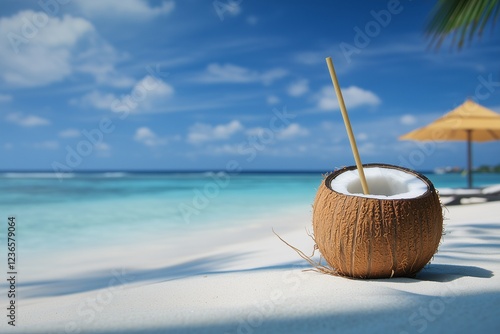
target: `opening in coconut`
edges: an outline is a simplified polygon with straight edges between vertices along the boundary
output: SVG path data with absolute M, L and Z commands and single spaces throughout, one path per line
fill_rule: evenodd
M 357 169 L 349 169 L 336 175 L 331 181 L 329 187 L 339 193 L 369 198 L 384 199 L 404 199 L 415 198 L 424 195 L 429 188 L 429 184 L 422 178 L 409 170 L 402 169 L 396 166 L 372 165 L 365 165 L 364 170 L 370 194 L 364 195 L 359 175 Z

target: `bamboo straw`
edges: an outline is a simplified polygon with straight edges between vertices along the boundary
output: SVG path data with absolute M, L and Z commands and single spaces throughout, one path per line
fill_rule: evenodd
M 334 88 L 339 104 L 350 143 L 360 178 L 363 191 L 365 195 L 369 194 L 369 191 L 366 179 L 361 161 L 357 147 L 353 131 L 350 122 L 349 117 L 347 112 L 338 80 L 335 71 L 333 63 L 331 57 L 327 57 L 326 60 Z

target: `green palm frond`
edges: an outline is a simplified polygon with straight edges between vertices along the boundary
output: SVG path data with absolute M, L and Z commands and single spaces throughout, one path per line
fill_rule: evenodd
M 452 45 L 457 45 L 460 50 L 468 38 L 469 42 L 476 35 L 481 36 L 486 25 L 490 20 L 494 23 L 498 19 L 500 11 L 500 0 L 438 0 L 431 14 L 431 17 L 426 29 L 426 34 L 431 40 L 430 44 L 439 48 L 447 37 L 453 35 Z

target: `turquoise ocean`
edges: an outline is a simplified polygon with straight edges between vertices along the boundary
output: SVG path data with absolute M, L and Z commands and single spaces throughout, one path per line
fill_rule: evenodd
M 51 173 L 0 173 L 0 215 L 1 236 L 6 230 L 8 216 L 16 216 L 19 247 L 28 252 L 74 250 L 139 241 L 143 242 L 164 235 L 200 228 L 216 229 L 224 226 L 241 224 L 253 220 L 272 219 L 278 215 L 293 214 L 294 210 L 310 210 L 318 186 L 322 179 L 321 172 L 295 173 L 266 172 L 233 174 L 208 172 L 198 173 L 108 172 L 66 174 L 62 179 Z M 467 178 L 459 174 L 426 174 L 437 188 L 456 187 L 465 187 Z M 500 174 L 475 174 L 474 185 L 479 187 L 500 183 Z

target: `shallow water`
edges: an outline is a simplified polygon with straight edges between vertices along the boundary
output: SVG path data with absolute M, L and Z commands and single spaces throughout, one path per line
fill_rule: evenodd
M 0 210 L 6 223 L 0 225 L 4 233 L 8 215 L 14 215 L 17 219 L 19 242 L 23 249 L 33 252 L 40 250 L 63 250 L 132 242 L 190 230 L 201 226 L 205 228 L 217 228 L 222 226 L 242 224 L 252 220 L 271 219 L 277 215 L 290 213 L 296 210 L 309 210 L 322 177 L 319 173 L 254 173 L 231 175 L 221 173 L 74 173 L 61 180 L 49 173 L 0 173 Z M 459 174 L 426 174 L 437 188 L 450 187 L 464 187 L 467 179 Z M 475 185 L 479 186 L 500 183 L 500 174 L 480 174 L 474 176 Z

